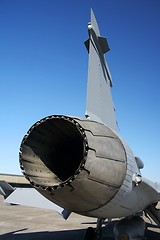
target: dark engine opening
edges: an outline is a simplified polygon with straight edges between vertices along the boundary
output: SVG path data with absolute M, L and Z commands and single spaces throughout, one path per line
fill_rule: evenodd
M 58 118 L 49 118 L 43 121 L 38 125 L 32 128 L 32 129 L 25 141 L 22 144 L 21 148 L 23 153 L 23 145 L 32 150 L 31 152 L 33 152 L 35 161 L 41 160 L 45 165 L 49 169 L 62 181 L 66 181 L 66 180 L 74 175 L 76 171 L 79 167 L 84 157 L 84 143 L 83 145 L 84 140 L 79 128 L 72 121 L 68 119 Z M 25 154 L 21 154 L 23 155 L 22 163 L 25 159 Z M 30 157 L 33 159 L 33 156 Z

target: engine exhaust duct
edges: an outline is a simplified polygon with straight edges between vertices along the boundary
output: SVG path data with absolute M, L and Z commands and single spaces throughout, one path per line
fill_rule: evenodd
M 102 124 L 89 120 L 65 116 L 53 115 L 40 120 L 31 127 L 23 139 L 20 148 L 20 165 L 23 172 L 26 177 L 37 190 L 51 201 L 69 210 L 82 214 L 99 208 L 109 202 L 115 195 L 122 184 L 126 174 L 126 153 L 123 144 L 117 135 L 107 127 Z

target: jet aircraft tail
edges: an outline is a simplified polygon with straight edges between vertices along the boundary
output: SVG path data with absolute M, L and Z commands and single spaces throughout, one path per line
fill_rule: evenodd
M 88 25 L 89 39 L 84 43 L 87 49 L 89 54 L 88 71 L 88 77 L 87 96 L 86 117 L 92 120 L 94 120 L 104 124 L 116 131 L 118 130 L 117 123 L 115 117 L 115 110 L 114 105 L 112 99 L 111 91 L 112 83 L 112 79 L 107 63 L 105 59 L 104 54 L 109 51 L 108 43 L 106 38 L 100 36 L 100 33 L 96 19 L 92 10 L 91 11 L 91 21 Z

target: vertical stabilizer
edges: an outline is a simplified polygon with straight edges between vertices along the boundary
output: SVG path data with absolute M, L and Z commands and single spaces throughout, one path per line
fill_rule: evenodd
M 85 43 L 89 54 L 88 71 L 88 77 L 87 96 L 86 117 L 91 119 L 102 123 L 116 131 L 118 130 L 117 123 L 115 117 L 115 111 L 112 99 L 111 90 L 112 84 L 112 80 L 110 72 L 104 56 L 104 55 L 109 49 L 108 43 L 106 38 L 100 36 L 100 33 L 96 19 L 92 10 L 91 11 L 91 21 L 88 26 L 89 39 Z

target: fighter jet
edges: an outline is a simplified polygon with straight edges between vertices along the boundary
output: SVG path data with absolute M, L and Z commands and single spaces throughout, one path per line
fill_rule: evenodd
M 112 78 L 105 57 L 105 53 L 109 51 L 107 39 L 101 36 L 96 19 L 91 9 L 91 21 L 88 25 L 88 30 L 89 38 L 85 43 L 89 56 L 86 112 L 84 118 L 60 115 L 53 115 L 45 117 L 34 124 L 23 138 L 20 149 L 20 166 L 24 175 L 38 192 L 52 203 L 60 206 L 62 215 L 67 219 L 72 211 L 81 215 L 97 218 L 97 229 L 90 228 L 86 231 L 85 240 L 101 239 L 102 235 L 101 227 L 105 219 L 120 219 L 114 229 L 114 238 L 118 240 L 144 239 L 145 229 L 145 223 L 142 217 L 142 213 L 148 214 L 155 222 L 159 227 L 160 223 L 160 210 L 156 208 L 158 201 L 160 201 L 160 185 L 149 180 L 143 177 L 140 170 L 144 165 L 141 159 L 136 157 L 126 142 L 120 137 L 115 114 L 115 108 L 113 103 L 111 91 L 112 85 Z M 9 197 L 10 199 L 15 190 L 11 190 Z M 32 197 L 28 193 L 28 198 Z

